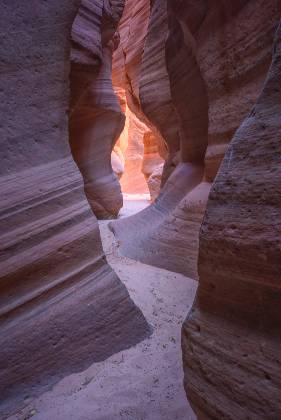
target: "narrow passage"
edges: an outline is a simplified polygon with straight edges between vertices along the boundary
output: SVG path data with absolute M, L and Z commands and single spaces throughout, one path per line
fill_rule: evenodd
M 187 306 L 191 307 L 198 283 L 179 274 L 143 264 L 119 255 L 117 242 L 108 227 L 109 220 L 99 222 L 103 246 L 109 263 L 126 286 L 132 299 L 138 305 L 153 328 L 153 336 L 134 347 L 114 355 L 103 362 L 94 364 L 84 372 L 66 377 L 49 392 L 45 393 L 26 409 L 10 419 L 27 419 L 29 414 L 36 420 L 116 420 L 195 420 L 196 418 L 188 404 L 183 387 L 183 377 L 180 335 L 182 323 L 187 313 Z M 124 206 L 121 212 L 121 217 L 125 217 L 140 211 L 150 203 L 145 195 L 125 195 Z

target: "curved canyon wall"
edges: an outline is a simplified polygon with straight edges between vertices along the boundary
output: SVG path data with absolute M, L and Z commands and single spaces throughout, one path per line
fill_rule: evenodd
M 142 170 L 143 163 L 147 161 L 148 156 L 147 152 L 144 148 L 144 138 L 146 133 L 149 132 L 148 128 L 132 113 L 128 107 L 126 116 L 128 121 L 128 129 L 126 135 L 126 146 L 123 151 L 123 155 L 125 163 L 124 169 L 124 173 L 120 181 L 123 193 L 132 194 L 138 194 L 149 193 L 148 187 Z
M 185 374 L 185 386 L 188 397 L 200 419 L 278 419 L 281 415 L 281 378 L 280 374 L 281 358 L 280 317 L 281 283 L 280 271 L 281 251 L 281 231 L 280 227 L 281 213 L 280 191 L 281 171 L 280 141 L 281 135 L 281 25 L 275 40 L 273 62 L 262 92 L 251 112 L 233 138 L 211 192 L 200 236 L 199 270 L 200 280 L 196 301 L 183 327 L 183 359 Z
M 174 1 L 159 0 L 152 2 L 147 33 L 143 42 L 142 57 L 136 60 L 137 69 L 132 73 L 139 78 L 139 107 L 153 126 L 162 134 L 168 147 L 172 152 L 166 160 L 160 195 L 154 204 L 136 216 L 111 223 L 111 227 L 119 240 L 121 252 L 129 257 L 170 270 L 178 271 L 192 278 L 198 278 L 197 268 L 199 231 L 211 186 L 231 138 L 254 104 L 260 91 L 270 64 L 272 43 L 280 12 L 280 0 L 238 1 L 231 5 L 228 1 Z M 125 68 L 126 80 L 130 82 L 127 90 L 131 91 L 131 79 Z M 125 49 L 132 44 L 121 37 L 121 48 L 125 42 Z M 126 17 L 125 27 L 129 27 L 126 6 L 122 20 Z M 147 6 L 148 1 L 142 0 L 144 10 Z M 136 17 L 131 15 L 132 22 Z
M 1 115 L 1 174 L 0 183 L 1 197 L 0 222 L 1 226 L 0 287 L 0 418 L 5 417 L 20 405 L 52 385 L 64 376 L 84 368 L 138 342 L 149 334 L 149 328 L 143 316 L 130 299 L 127 291 L 106 262 L 102 249 L 97 222 L 84 195 L 82 178 L 71 156 L 68 138 L 70 47 L 70 32 L 81 1 L 63 0 L 56 2 L 38 2 L 7 1 L 1 2 L 1 69 L 0 90 L 2 110 Z M 100 69 L 107 65 L 109 53 L 103 51 L 101 37 L 111 37 L 112 29 L 102 18 L 103 2 L 98 0 L 83 1 L 72 31 L 73 42 L 72 59 L 79 71 Z M 95 31 L 85 26 L 89 20 L 83 18 L 88 12 L 100 26 Z M 81 153 L 85 154 L 84 132 L 81 130 Z M 91 78 L 92 87 L 96 87 L 95 81 Z
M 112 5 L 108 0 L 91 2 L 83 1 L 73 24 L 72 33 L 71 75 L 71 104 L 69 125 L 70 143 L 73 156 L 83 176 L 86 196 L 95 215 L 102 219 L 111 218 L 117 215 L 123 204 L 120 185 L 111 165 L 111 155 L 113 148 L 125 125 L 125 116 L 122 111 L 119 102 L 112 85 L 112 58 L 113 50 L 117 48 L 119 40 L 116 31 L 118 23 L 123 11 L 124 0 L 115 1 Z
M 281 0 L 153 0 L 62 0 L 58 3 L 37 1 L 30 3 L 4 1 L 1 10 L 1 69 L 0 91 L 2 108 L 0 129 L 2 142 L 0 177 L 1 202 L 0 307 L 0 415 L 4 416 L 66 375 L 84 368 L 138 342 L 151 332 L 143 316 L 130 299 L 125 288 L 107 264 L 102 250 L 97 221 L 92 211 L 100 218 L 116 217 L 122 205 L 121 188 L 111 164 L 111 154 L 115 145 L 117 174 L 122 174 L 123 168 L 118 150 L 126 106 L 145 124 L 153 140 L 144 139 L 144 160 L 142 169 L 157 194 L 161 178 L 161 191 L 154 203 L 137 215 L 111 223 L 123 253 L 135 259 L 197 278 L 199 233 L 211 186 L 214 181 L 200 237 L 199 273 L 200 279 L 196 302 L 183 328 L 183 357 L 187 395 L 200 418 L 280 418 L 280 348 L 278 304 L 280 300 L 280 193 L 280 29 L 276 39 L 273 63 L 263 91 L 259 97 L 270 63 L 274 33 L 281 13 Z M 165 164 L 157 169 L 155 162 L 156 144 Z M 235 132 L 234 138 L 217 175 L 222 159 Z

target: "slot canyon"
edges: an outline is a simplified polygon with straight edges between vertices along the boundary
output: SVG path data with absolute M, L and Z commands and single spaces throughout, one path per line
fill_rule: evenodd
M 0 263 L 0 420 L 118 420 L 281 420 L 281 189 L 281 0 L 0 0 L 0 91 L 1 105 L 0 226 L 1 240 Z

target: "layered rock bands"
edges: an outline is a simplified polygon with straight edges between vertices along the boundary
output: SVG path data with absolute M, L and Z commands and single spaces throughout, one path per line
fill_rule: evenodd
M 269 73 L 274 35 L 281 13 L 281 0 L 263 1 L 243 0 L 231 3 L 227 1 L 176 1 L 156 0 L 152 2 L 143 1 L 143 10 L 151 9 L 146 18 L 147 26 L 142 23 L 143 17 L 135 6 L 122 16 L 130 29 L 121 40 L 122 45 L 128 95 L 132 100 L 132 106 L 153 126 L 164 142 L 167 152 L 161 191 L 154 204 L 137 215 L 111 223 L 123 253 L 133 258 L 162 267 L 181 272 L 193 278 L 200 278 L 196 302 L 183 327 L 183 362 L 187 395 L 200 419 L 277 419 L 281 416 L 280 337 L 280 315 L 278 309 L 280 298 L 280 166 L 280 28 L 276 37 L 273 60 Z M 131 70 L 128 52 L 133 45 L 129 41 L 133 31 L 127 20 L 143 28 L 143 42 L 136 49 L 141 56 L 134 62 L 137 69 Z M 200 250 L 198 262 L 198 236 L 210 189 L 215 179 L 200 236 Z M 217 175 L 223 157 L 223 165 Z
M 41 2 L 5 1 L 1 3 L 1 77 L 0 84 L 1 106 L 1 171 L 0 186 L 1 194 L 0 223 L 1 227 L 0 288 L 0 417 L 4 418 L 23 403 L 51 386 L 61 378 L 134 344 L 149 334 L 149 328 L 143 316 L 130 299 L 128 293 L 106 262 L 102 249 L 97 221 L 90 208 L 83 191 L 83 180 L 71 156 L 68 137 L 69 82 L 70 54 L 75 67 L 71 75 L 72 92 L 70 125 L 71 148 L 83 175 L 86 194 L 92 207 L 92 182 L 103 183 L 105 190 L 108 177 L 112 176 L 108 169 L 98 178 L 87 166 L 90 159 L 100 153 L 99 146 L 107 151 L 111 146 L 106 142 L 101 146 L 90 142 L 107 114 L 113 123 L 105 128 L 112 142 L 117 135 L 122 117 L 106 76 L 109 72 L 114 28 L 121 13 L 120 2 L 62 0 L 58 2 Z M 81 98 L 80 72 L 87 72 L 87 86 Z M 97 201 L 100 208 L 107 212 L 112 210 L 111 203 Z M 97 93 L 104 82 L 108 94 L 99 99 Z M 88 125 L 89 113 L 94 113 L 97 118 L 92 128 Z M 81 119 L 81 131 L 76 129 L 74 121 Z M 70 50 L 71 27 L 74 47 Z M 96 68 L 94 80 L 91 73 Z M 103 137 L 108 135 L 103 132 L 99 135 Z
M 121 38 L 120 45 L 114 57 L 113 83 L 124 87 L 127 91 L 128 105 L 152 126 L 164 143 L 166 151 L 160 194 L 155 203 L 143 212 L 128 219 L 115 221 L 110 225 L 119 240 L 122 253 L 136 259 L 185 274 L 193 278 L 198 278 L 197 262 L 198 256 L 198 236 L 210 189 L 227 147 L 235 132 L 254 104 L 263 85 L 270 63 L 273 38 L 280 11 L 280 0 L 239 1 L 232 5 L 227 1 L 191 1 L 143 0 L 133 7 L 130 1 L 126 2 L 119 29 Z M 114 70 L 123 66 L 123 73 Z
M 200 281 L 195 304 L 183 327 L 183 359 L 185 374 L 185 386 L 188 397 L 200 419 L 278 419 L 281 415 L 281 356 L 280 317 L 281 285 L 280 269 L 281 253 L 281 201 L 280 192 L 281 170 L 280 144 L 281 128 L 281 25 L 276 36 L 273 59 L 264 87 L 255 105 L 234 136 L 212 189 L 200 235 L 199 269 Z

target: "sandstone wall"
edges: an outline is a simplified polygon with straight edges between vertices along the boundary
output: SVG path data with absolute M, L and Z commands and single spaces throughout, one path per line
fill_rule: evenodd
M 82 179 L 70 153 L 67 130 L 69 102 L 70 40 L 71 27 L 80 2 L 72 0 L 23 2 L 15 1 L 1 1 L 1 73 L 0 84 L 1 106 L 1 169 L 0 188 L 1 194 L 0 217 L 1 240 L 0 273 L 0 418 L 4 417 L 37 394 L 48 388 L 64 376 L 84 368 L 138 342 L 150 332 L 142 315 L 130 299 L 125 288 L 107 264 L 102 249 L 97 222 L 85 198 Z M 78 32 L 74 35 L 92 43 L 95 39 L 97 53 L 82 56 L 88 60 L 85 64 L 101 65 L 100 42 L 96 32 Z M 101 8 L 102 1 L 93 1 L 86 3 Z M 73 60 L 82 58 L 73 51 Z
M 165 128 L 176 133 L 179 137 L 179 149 L 167 166 L 176 173 L 166 181 L 171 185 L 162 189 L 159 199 L 150 209 L 130 220 L 119 221 L 111 224 L 120 242 L 121 251 L 130 257 L 171 270 L 175 269 L 191 277 L 197 277 L 198 234 L 207 201 L 209 185 L 214 179 L 222 158 L 233 135 L 255 102 L 264 81 L 269 66 L 274 33 L 280 13 L 280 0 L 239 1 L 232 5 L 227 1 L 174 1 L 158 0 L 152 4 L 148 30 L 141 67 L 140 80 L 140 102 L 146 115 L 161 132 L 168 144 L 169 135 Z M 196 185 L 190 177 L 191 173 L 195 175 L 198 189 L 202 194 L 189 194 Z M 157 212 L 160 223 L 150 224 L 150 214 Z M 181 235 L 183 231 L 191 234 L 188 254 L 186 250 L 187 235 Z M 162 112 L 161 102 L 171 109 L 166 114 Z M 140 226 L 142 226 L 141 238 L 131 243 L 131 237 L 139 237 Z M 195 217 L 190 208 L 197 208 Z M 131 232 L 127 236 L 127 225 Z M 176 120 L 170 120 L 174 114 Z M 138 226 L 134 233 L 134 226 Z
M 200 418 L 229 419 L 278 419 L 281 415 L 281 379 L 280 372 L 281 360 L 280 319 L 281 279 L 280 275 L 281 245 L 280 220 L 281 216 L 280 195 L 281 168 L 280 149 L 281 123 L 281 26 L 275 40 L 273 61 L 262 92 L 248 117 L 244 121 L 235 135 L 227 152 L 211 192 L 200 236 L 199 272 L 200 280 L 196 301 L 183 327 L 183 359 L 185 374 L 185 385 L 188 397 Z
M 71 105 L 69 127 L 71 149 L 75 160 L 83 176 L 86 196 L 93 211 L 99 219 L 116 217 L 123 204 L 120 184 L 111 166 L 111 153 L 125 125 L 125 116 L 122 111 L 119 102 L 112 85 L 112 55 L 119 42 L 118 35 L 115 34 L 124 6 L 124 0 L 119 0 L 112 3 L 107 0 L 101 1 L 94 0 L 90 2 L 82 1 L 81 6 L 72 28 L 71 81 Z
M 144 137 L 146 132 L 149 132 L 148 128 L 132 113 L 128 107 L 127 108 L 126 117 L 128 121 L 127 140 L 127 146 L 124 151 L 124 158 L 125 162 L 124 173 L 120 181 L 123 193 L 132 194 L 148 194 L 149 192 L 147 184 L 143 173 L 142 172 L 142 167 L 144 159 L 146 159 L 144 147 Z
M 158 149 L 157 155 L 153 161 L 150 156 L 151 165 L 155 167 L 159 165 L 159 154 L 163 159 L 167 158 L 167 147 L 162 136 L 150 118 L 145 115 L 144 109 L 141 103 L 140 94 L 140 87 L 143 57 L 145 48 L 151 8 L 149 0 L 143 0 L 136 2 L 133 0 L 126 0 L 124 10 L 118 29 L 120 36 L 120 44 L 113 57 L 113 84 L 115 88 L 120 89 L 120 87 L 125 90 L 128 107 L 132 113 L 152 131 L 155 143 Z
M 65 158 L 70 154 L 67 139 L 68 85 L 70 44 L 67 38 L 79 4 L 79 0 L 53 2 L 33 2 L 7 1 L 3 0 L 1 4 L 1 88 L 0 92 L 1 106 L 1 162 L 0 171 L 1 175 L 7 175 L 58 159 Z M 52 12 L 53 24 L 49 26 L 50 8 Z

